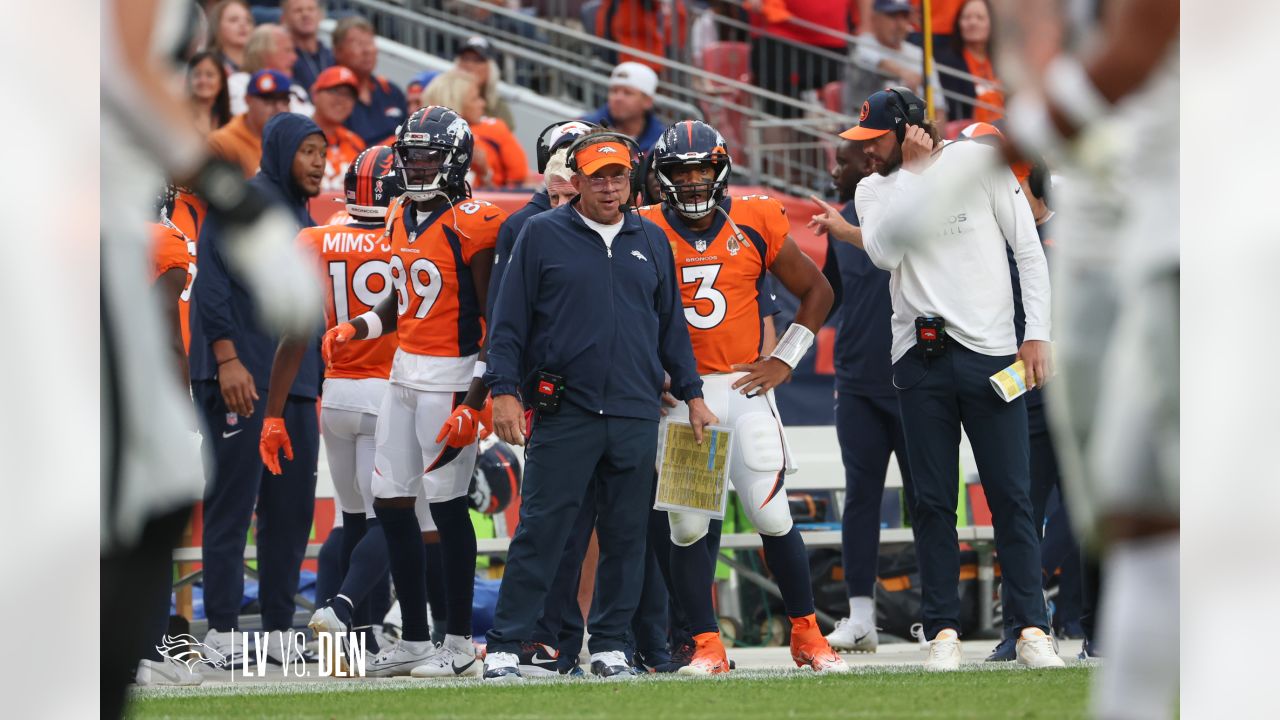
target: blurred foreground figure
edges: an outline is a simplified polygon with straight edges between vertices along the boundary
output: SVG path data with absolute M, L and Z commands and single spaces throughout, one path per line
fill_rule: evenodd
M 1017 144 L 1058 157 L 1063 171 L 1063 242 L 1055 255 L 1054 286 L 1061 378 L 1050 406 L 1062 456 L 1067 501 L 1082 538 L 1102 551 L 1104 583 L 1099 640 L 1086 645 L 1086 653 L 1107 657 L 1094 688 L 1092 710 L 1100 718 L 1165 718 L 1174 716 L 1179 674 L 1179 202 L 1179 8 L 1173 0 L 1117 0 L 1068 4 L 1069 18 L 1059 18 L 1050 2 L 1007 3 L 1018 23 L 1009 44 L 1028 73 L 1010 110 L 1010 129 Z M 1074 54 L 1059 41 L 1066 38 L 1089 51 Z
M 151 288 L 151 239 L 147 226 L 156 193 L 164 187 L 166 175 L 195 190 L 234 231 L 228 234 L 228 249 L 260 295 L 265 319 L 277 328 L 301 327 L 319 312 L 319 284 L 305 264 L 296 262 L 291 222 L 247 189 L 240 172 L 227 164 L 210 162 L 182 97 L 182 64 L 202 34 L 203 16 L 194 3 L 180 0 L 111 0 L 103 6 L 101 38 L 101 189 L 101 517 L 101 615 L 100 660 L 102 717 L 117 717 L 122 713 L 126 686 L 143 655 L 161 641 L 153 630 L 158 618 L 167 619 L 171 552 L 204 485 L 195 414 L 175 364 L 160 306 Z M 163 662 L 147 673 L 151 681 L 165 674 Z

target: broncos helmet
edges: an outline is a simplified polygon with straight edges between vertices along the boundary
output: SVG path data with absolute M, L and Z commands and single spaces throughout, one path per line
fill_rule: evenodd
M 441 194 L 455 201 L 467 195 L 467 178 L 474 149 L 474 138 L 468 123 L 453 110 L 440 106 L 427 106 L 415 111 L 397 130 L 393 148 L 396 154 L 397 165 L 404 183 L 405 193 L 414 201 L 425 201 Z
M 401 174 L 397 169 L 396 156 L 393 148 L 383 145 L 375 145 L 361 152 L 348 167 L 344 180 L 346 210 L 351 217 L 357 220 L 374 222 L 385 220 L 389 205 L 404 192 L 404 182 Z
M 503 511 L 520 492 L 521 482 L 521 467 L 516 453 L 507 445 L 494 440 L 492 443 L 482 442 L 481 451 L 477 459 L 468 491 L 469 505 L 471 509 L 486 515 L 492 515 Z
M 702 121 L 686 120 L 675 123 L 666 130 L 656 143 L 652 152 L 652 163 L 664 201 L 683 216 L 692 219 L 701 218 L 713 211 L 726 195 L 732 164 L 725 140 L 715 128 Z M 713 179 L 708 182 L 676 184 L 671 177 L 677 168 L 710 164 L 714 171 Z M 687 201 L 681 199 L 695 193 L 703 196 L 701 200 Z
M 597 124 L 579 120 L 573 120 L 554 123 L 546 127 L 538 136 L 536 150 L 538 173 L 545 173 L 547 164 L 553 153 L 562 148 L 568 146 L 587 133 L 600 128 Z

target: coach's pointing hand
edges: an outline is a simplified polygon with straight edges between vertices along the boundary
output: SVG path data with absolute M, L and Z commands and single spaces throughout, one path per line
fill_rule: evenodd
M 495 431 L 502 440 L 512 445 L 521 446 L 525 443 L 524 427 L 525 421 L 523 407 L 515 395 L 500 395 L 493 398 L 493 419 Z
M 689 420 L 696 440 L 698 444 L 702 444 L 704 429 L 706 426 L 714 424 L 718 422 L 718 418 L 711 412 L 702 398 L 695 398 L 688 401 L 689 415 Z
M 821 208 L 822 212 L 811 217 L 806 226 L 820 236 L 829 233 L 831 237 L 843 242 L 847 242 L 859 248 L 863 247 L 861 229 L 846 221 L 839 211 L 823 200 L 814 195 L 810 195 L 810 200 Z

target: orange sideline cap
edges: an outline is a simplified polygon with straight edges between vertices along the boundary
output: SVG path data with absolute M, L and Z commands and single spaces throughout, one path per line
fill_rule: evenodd
M 588 145 L 575 153 L 574 157 L 578 170 L 587 175 L 592 175 L 599 170 L 609 165 L 618 165 L 628 169 L 632 167 L 630 151 L 623 143 L 615 141 L 607 141 Z

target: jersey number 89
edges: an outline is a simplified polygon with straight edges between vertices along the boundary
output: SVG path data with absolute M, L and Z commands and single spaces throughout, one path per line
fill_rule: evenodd
M 417 319 L 425 318 L 441 293 L 442 285 L 442 275 L 438 267 L 432 262 L 425 258 L 416 259 L 409 267 L 407 273 L 401 258 L 397 255 L 391 258 L 391 268 L 392 280 L 397 293 L 397 310 L 399 315 L 404 315 L 410 306 L 410 284 L 413 293 L 421 299 L 414 314 Z

